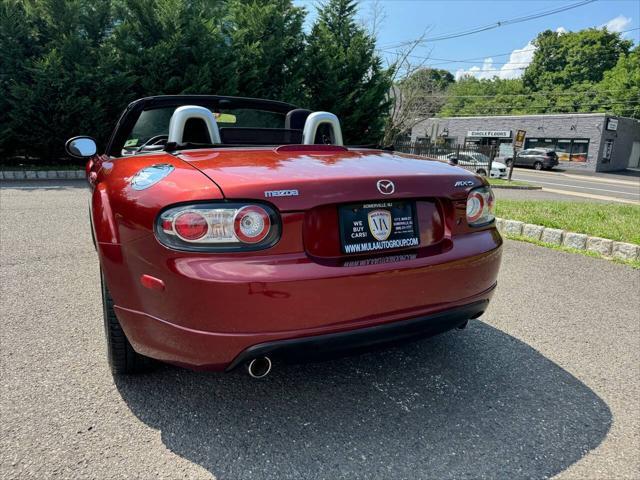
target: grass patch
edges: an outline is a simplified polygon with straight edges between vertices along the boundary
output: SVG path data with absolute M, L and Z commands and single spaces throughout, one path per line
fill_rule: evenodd
M 565 230 L 629 243 L 640 244 L 640 206 L 619 204 L 604 204 L 581 202 L 542 201 L 520 200 L 508 200 L 504 199 L 496 201 L 496 215 L 503 218 Z
M 625 260 L 614 258 L 604 257 L 597 253 L 592 251 L 576 249 L 564 246 L 549 243 L 523 236 L 516 235 L 512 235 L 501 232 L 501 235 L 505 238 L 518 241 L 521 241 L 556 250 L 579 254 L 590 257 L 610 261 L 628 266 L 632 268 L 640 270 L 640 260 Z
M 491 178 L 489 180 L 490 185 L 501 186 L 512 186 L 533 187 L 537 187 L 537 185 L 530 183 L 519 181 L 513 180 L 509 181 L 505 179 Z

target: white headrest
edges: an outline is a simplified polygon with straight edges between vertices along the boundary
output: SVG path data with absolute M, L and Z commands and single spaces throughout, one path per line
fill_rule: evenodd
M 203 120 L 207 127 L 212 143 L 217 144 L 222 143 L 221 139 L 215 118 L 212 112 L 208 109 L 200 106 L 187 105 L 176 108 L 170 120 L 169 126 L 168 143 L 174 142 L 179 144 L 183 142 L 184 129 L 186 124 L 189 119 L 195 118 Z
M 318 112 L 314 112 L 309 115 L 306 120 L 303 131 L 303 144 L 309 145 L 314 144 L 318 127 L 322 124 L 326 123 L 332 126 L 333 134 L 333 144 L 341 146 L 343 145 L 343 141 L 340 123 L 336 115 L 329 112 L 324 112 L 320 111 Z

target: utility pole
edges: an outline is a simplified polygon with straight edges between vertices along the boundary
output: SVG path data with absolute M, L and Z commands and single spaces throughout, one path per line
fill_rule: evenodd
M 508 177 L 508 181 L 511 181 L 517 153 L 517 148 L 521 148 L 524 144 L 525 137 L 527 132 L 523 130 L 518 130 L 514 137 L 512 142 L 513 146 L 513 154 L 511 164 L 509 168 Z

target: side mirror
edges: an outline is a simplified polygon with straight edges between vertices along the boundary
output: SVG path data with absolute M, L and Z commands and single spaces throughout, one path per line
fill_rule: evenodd
M 70 139 L 66 142 L 65 147 L 66 152 L 71 156 L 77 158 L 88 158 L 94 156 L 97 151 L 96 141 L 92 138 L 87 136 L 78 136 Z

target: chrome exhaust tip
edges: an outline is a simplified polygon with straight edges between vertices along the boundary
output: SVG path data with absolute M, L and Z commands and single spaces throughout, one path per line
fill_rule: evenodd
M 269 357 L 264 356 L 255 358 L 250 361 L 247 366 L 247 371 L 250 376 L 257 379 L 263 378 L 267 376 L 271 371 L 272 367 L 272 363 Z

